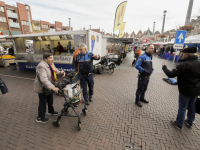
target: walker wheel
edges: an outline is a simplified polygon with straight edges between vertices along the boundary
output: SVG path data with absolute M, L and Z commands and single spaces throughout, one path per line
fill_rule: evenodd
M 66 109 L 64 113 L 65 115 L 69 114 L 69 110 L 66 111 Z
M 82 122 L 78 121 L 78 126 L 79 132 L 81 129 L 81 123 Z
M 54 127 L 59 127 L 60 125 L 60 123 L 56 121 L 53 121 L 52 124 Z
M 87 113 L 87 109 L 82 109 L 83 115 L 85 115 L 86 117 Z

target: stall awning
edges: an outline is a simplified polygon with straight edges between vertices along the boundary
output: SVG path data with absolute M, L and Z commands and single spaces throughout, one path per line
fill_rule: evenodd
M 68 35 L 66 34 L 73 35 L 87 34 L 87 30 L 77 30 L 75 31 L 67 31 L 57 32 L 53 32 L 47 33 L 49 32 L 44 33 L 40 33 L 28 34 L 15 35 L 11 36 L 14 38 L 18 38 L 33 37 L 48 36 L 63 35 Z

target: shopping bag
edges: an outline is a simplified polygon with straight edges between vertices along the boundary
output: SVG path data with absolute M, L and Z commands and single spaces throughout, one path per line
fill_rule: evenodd
M 0 78 L 0 89 L 2 93 L 3 94 L 4 94 L 8 93 L 8 89 L 4 81 Z
M 200 114 L 200 97 L 197 97 L 196 104 L 196 113 L 199 114 Z

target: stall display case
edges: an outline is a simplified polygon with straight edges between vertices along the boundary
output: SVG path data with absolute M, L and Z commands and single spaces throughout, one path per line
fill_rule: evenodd
M 28 53 L 17 53 L 15 56 L 15 61 L 18 62 L 27 62 L 27 59 Z
M 15 57 L 10 55 L 6 55 L 0 54 L 0 66 L 7 67 L 9 66 L 9 63 L 14 63 L 15 61 Z

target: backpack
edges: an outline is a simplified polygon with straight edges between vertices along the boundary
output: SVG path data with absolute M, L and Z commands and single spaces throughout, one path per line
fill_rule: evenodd
M 177 80 L 173 78 L 168 78 L 170 77 L 166 78 L 163 78 L 164 81 L 172 85 L 177 85 Z
M 8 93 L 8 89 L 4 81 L 0 78 L 0 87 L 2 94 L 4 94 Z

